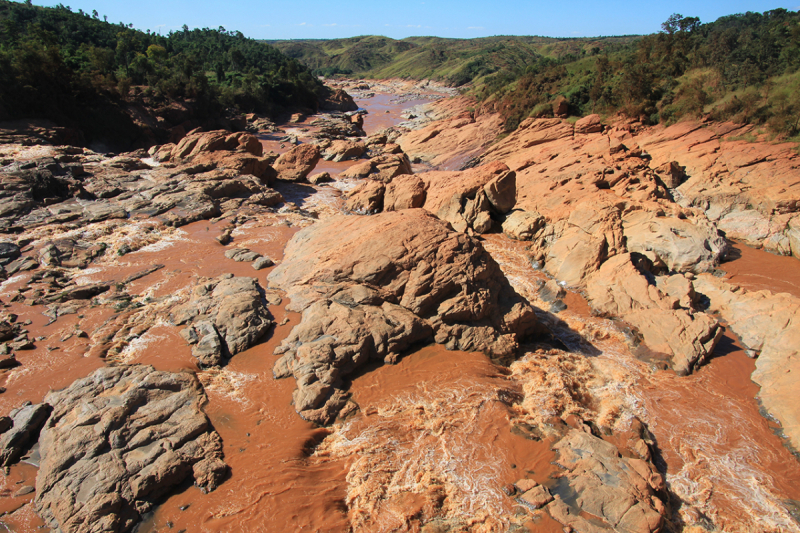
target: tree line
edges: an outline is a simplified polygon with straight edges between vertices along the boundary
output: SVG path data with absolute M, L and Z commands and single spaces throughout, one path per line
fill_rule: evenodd
M 44 118 L 97 130 L 104 122 L 120 119 L 127 100 L 137 99 L 151 106 L 164 105 L 176 100 L 191 99 L 201 119 L 231 107 L 244 112 L 273 114 L 283 109 L 300 107 L 315 109 L 327 90 L 306 67 L 270 46 L 224 28 L 183 29 L 165 35 L 135 30 L 131 25 L 110 23 L 95 11 L 91 14 L 60 4 L 52 8 L 35 6 L 29 1 L 22 3 L 0 0 L 0 113 L 9 118 Z

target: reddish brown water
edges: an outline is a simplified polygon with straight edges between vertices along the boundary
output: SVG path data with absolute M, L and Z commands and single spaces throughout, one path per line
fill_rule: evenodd
M 726 279 L 749 290 L 769 290 L 775 293 L 785 292 L 800 298 L 800 261 L 796 258 L 789 256 L 780 256 L 761 250 L 752 248 L 737 242 L 734 246 L 733 260 L 724 263 L 719 267 L 727 273 Z
M 406 109 L 433 101 L 429 98 L 423 98 L 400 102 L 397 95 L 377 93 L 372 98 L 355 100 L 359 107 L 368 111 L 368 115 L 366 115 L 363 129 L 369 136 L 383 129 L 394 126 L 406 120 L 400 114 Z
M 554 471 L 551 441 L 530 441 L 512 432 L 512 423 L 521 407 L 509 408 L 506 396 L 526 387 L 522 373 L 514 378 L 481 355 L 447 351 L 432 345 L 405 356 L 397 365 L 374 368 L 353 380 L 352 392 L 362 410 L 340 427 L 324 430 L 302 421 L 290 404 L 295 381 L 272 379 L 273 349 L 299 321 L 299 315 L 285 311 L 286 301 L 271 310 L 277 322 L 289 321 L 273 329 L 263 343 L 233 358 L 223 370 L 199 372 L 208 394 L 207 414 L 223 439 L 231 477 L 214 492 L 206 495 L 189 486 L 170 497 L 142 526 L 140 531 L 419 531 L 427 519 L 463 521 L 468 516 L 467 531 L 506 531 L 511 524 L 523 524 L 531 531 L 563 531 L 548 515 L 522 508 L 502 488 L 525 476 L 543 483 Z M 592 389 L 614 411 L 635 411 L 656 434 L 671 490 L 685 501 L 679 512 L 687 522 L 697 522 L 703 514 L 725 531 L 800 531 L 780 503 L 784 499 L 800 500 L 800 468 L 759 412 L 754 397 L 759 389 L 748 379 L 754 365 L 730 337 L 721 343 L 712 361 L 691 376 L 682 378 L 668 372 L 655 372 L 634 358 L 610 322 L 590 317 L 586 301 L 571 291 L 564 299 L 569 308 L 558 315 L 570 328 L 593 341 L 601 355 L 590 362 L 606 381 Z M 165 267 L 130 284 L 128 291 L 155 299 L 181 294 L 203 277 L 231 273 L 257 277 L 263 286 L 268 269 L 256 272 L 246 263 L 236 263 L 223 257 L 223 248 L 214 240 L 224 223 L 197 222 L 170 233 L 166 238 L 113 261 L 102 261 L 84 273 L 84 282 L 120 279 L 157 263 Z M 47 336 L 34 350 L 19 352 L 20 367 L 0 374 L 6 393 L 0 395 L 0 413 L 6 413 L 26 400 L 40 402 L 48 390 L 62 388 L 105 363 L 101 358 L 84 357 L 91 339 L 74 336 L 61 341 L 76 326 L 90 334 L 114 316 L 105 306 L 87 309 L 48 325 L 41 308 L 15 304 L 7 310 L 31 321 L 31 336 Z M 197 369 L 188 347 L 156 307 L 149 319 L 151 327 L 115 357 L 126 362 L 151 364 L 163 370 Z M 785 259 L 744 248 L 740 259 L 723 265 L 732 281 L 746 286 L 791 292 L 799 286 Z M 0 478 L 1 521 L 16 531 L 44 530 L 28 504 L 32 495 L 13 497 L 17 487 L 33 483 L 35 467 L 22 463 Z M 269 216 L 251 221 L 234 231 L 234 243 L 280 260 L 285 243 L 297 229 Z M 524 245 L 491 235 L 486 245 L 520 293 L 535 301 L 535 278 L 545 279 L 524 257 Z M 402 121 L 398 111 L 419 102 L 391 103 L 393 96 L 379 95 L 358 104 L 369 109 L 364 128 L 370 133 Z M 340 202 L 337 193 L 309 187 L 295 191 L 300 207 Z M 2 285 L 0 297 L 4 302 L 29 278 L 28 273 Z M 352 163 L 324 163 L 314 171 L 339 171 Z
M 512 433 L 510 398 L 521 393 L 521 384 L 510 377 L 508 371 L 495 366 L 483 354 L 449 351 L 432 344 L 403 358 L 397 365 L 381 367 L 363 374 L 352 382 L 353 399 L 361 406 L 361 414 L 334 432 L 317 455 L 350 459 L 347 500 L 354 531 L 419 531 L 424 522 L 437 517 L 451 520 L 474 531 L 505 531 L 511 523 L 528 524 L 536 531 L 561 531 L 562 527 L 542 512 L 531 513 L 502 490 L 523 477 L 543 482 L 555 471 L 551 440 L 533 441 Z
M 719 344 L 711 361 L 692 375 L 683 378 L 670 371 L 656 371 L 635 358 L 612 322 L 591 317 L 588 306 L 581 295 L 570 291 L 564 299 L 569 308 L 558 315 L 565 325 L 592 341 L 602 354 L 592 362 L 607 382 L 593 391 L 607 411 L 621 409 L 636 412 L 655 434 L 670 488 L 683 502 L 678 513 L 687 523 L 703 523 L 704 516 L 720 529 L 729 532 L 769 531 L 798 532 L 800 528 L 782 503 L 786 500 L 800 500 L 800 464 L 775 433 L 770 421 L 761 416 L 756 398 L 759 388 L 750 378 L 755 366 L 734 336 L 727 334 Z M 732 282 L 742 283 L 747 288 L 789 292 L 798 273 L 797 260 L 741 247 L 741 258 L 723 265 Z M 533 269 L 526 256 L 523 243 L 508 240 L 498 235 L 485 239 L 485 247 L 499 263 L 512 284 L 521 294 L 535 301 L 537 288 L 536 279 L 545 279 L 544 274 Z M 779 274 L 791 270 L 785 282 Z M 570 334 L 556 335 L 569 340 Z

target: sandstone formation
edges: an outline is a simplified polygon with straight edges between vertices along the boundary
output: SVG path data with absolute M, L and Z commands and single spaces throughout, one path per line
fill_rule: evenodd
M 502 128 L 502 120 L 497 114 L 486 114 L 476 117 L 465 109 L 468 104 L 467 99 L 456 99 L 444 100 L 437 106 L 435 116 L 436 120 L 421 128 L 407 132 L 398 139 L 400 146 L 412 159 L 425 161 L 436 167 L 447 166 L 441 170 L 456 170 L 471 157 L 478 155 L 495 140 L 496 135 Z M 454 158 L 461 163 L 450 163 Z M 436 143 L 430 143 L 433 138 Z
M 200 384 L 192 374 L 161 372 L 147 366 L 119 366 L 99 369 L 87 378 L 77 380 L 68 388 L 48 394 L 44 401 L 54 409 L 43 429 L 39 440 L 41 461 L 37 476 L 35 505 L 37 512 L 53 530 L 82 532 L 129 531 L 160 498 L 189 478 L 204 491 L 214 490 L 226 475 L 227 467 L 222 458 L 222 442 L 201 409 L 206 397 Z
M 260 289 L 255 278 L 239 277 L 227 274 L 215 279 L 202 283 L 195 288 L 188 302 L 173 309 L 171 316 L 176 325 L 188 325 L 180 334 L 192 347 L 192 353 L 203 368 L 221 365 L 224 360 L 248 348 L 257 342 L 273 324 L 270 314 L 263 301 Z
M 322 110 L 331 111 L 354 111 L 358 109 L 358 107 L 353 100 L 353 99 L 348 93 L 341 89 L 336 89 L 322 101 L 320 106 Z
M 278 174 L 278 179 L 289 181 L 303 181 L 315 167 L 321 157 L 319 146 L 304 144 L 296 147 L 282 155 L 275 161 L 274 166 L 275 170 Z
M 347 400 L 344 390 L 346 376 L 370 360 L 393 361 L 413 343 L 435 341 L 453 349 L 484 352 L 494 357 L 510 356 L 516 349 L 518 339 L 534 332 L 537 323 L 533 310 L 518 297 L 506 282 L 498 267 L 477 242 L 466 236 L 448 229 L 447 225 L 422 210 L 412 209 L 364 217 L 332 217 L 298 233 L 287 246 L 284 261 L 269 276 L 270 285 L 287 291 L 292 309 L 303 313 L 302 321 L 276 351 L 284 356 L 275 364 L 275 377 L 295 376 L 298 388 L 294 395 L 295 407 L 304 418 L 321 423 L 331 422 Z
M 244 205 L 271 206 L 283 201 L 281 195 L 266 185 L 274 173 L 268 159 L 259 157 L 261 146 L 253 135 L 210 132 L 189 134 L 177 145 L 167 145 L 151 150 L 156 161 L 144 162 L 147 154 L 143 152 L 109 159 L 90 152 L 75 154 L 72 147 L 54 148 L 49 151 L 56 157 L 43 157 L 21 164 L 15 163 L 0 169 L 0 180 L 4 191 L 0 196 L 0 229 L 7 232 L 16 232 L 49 224 L 84 224 L 112 219 L 125 219 L 132 216 L 161 217 L 168 224 L 178 226 L 219 215 L 223 210 Z
M 712 353 L 724 330 L 714 318 L 702 312 L 694 312 L 693 308 L 695 292 L 691 281 L 681 275 L 660 276 L 661 283 L 651 282 L 653 275 L 649 272 L 641 272 L 635 265 L 631 254 L 620 254 L 604 262 L 600 269 L 586 280 L 586 295 L 590 305 L 598 314 L 611 317 L 618 317 L 636 327 L 650 350 L 668 355 L 676 372 L 682 375 L 690 373 L 693 368 L 703 363 Z M 639 264 L 647 263 L 646 258 L 639 256 Z
M 616 446 L 584 431 L 572 430 L 554 446 L 558 453 L 558 464 L 567 470 L 564 477 L 557 481 L 564 495 L 549 505 L 548 509 L 554 518 L 577 531 L 598 532 L 611 531 L 623 533 L 650 533 L 660 530 L 664 521 L 665 507 L 659 496 L 666 489 L 664 480 L 651 463 L 639 458 L 621 457 Z M 602 519 L 601 524 L 587 518 L 585 513 Z

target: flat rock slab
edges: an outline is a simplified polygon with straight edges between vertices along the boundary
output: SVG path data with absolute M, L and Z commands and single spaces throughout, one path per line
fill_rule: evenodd
M 49 393 L 44 402 L 54 408 L 39 437 L 41 461 L 36 481 L 35 510 L 54 531 L 75 532 L 126 532 L 131 530 L 144 513 L 151 511 L 158 500 L 189 478 L 204 491 L 214 490 L 228 472 L 223 459 L 221 439 L 211 426 L 201 407 L 207 400 L 202 386 L 193 374 L 156 371 L 152 366 L 135 365 L 101 368 L 63 390 Z

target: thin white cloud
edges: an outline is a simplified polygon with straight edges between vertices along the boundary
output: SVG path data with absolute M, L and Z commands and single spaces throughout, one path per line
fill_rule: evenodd
M 476 26 L 471 26 L 466 28 L 469 30 L 482 30 L 486 29 L 484 27 Z
M 323 24 L 323 26 L 328 27 L 334 27 L 338 25 L 337 23 L 331 23 L 329 24 Z
M 300 26 L 305 26 L 308 24 L 305 22 L 303 22 L 296 25 Z

